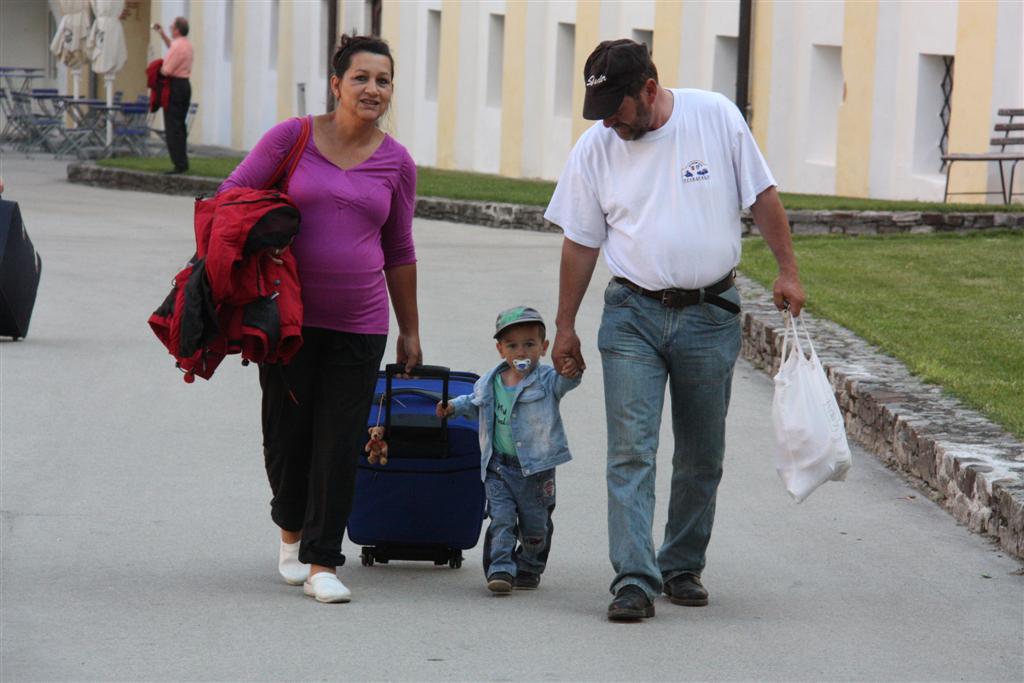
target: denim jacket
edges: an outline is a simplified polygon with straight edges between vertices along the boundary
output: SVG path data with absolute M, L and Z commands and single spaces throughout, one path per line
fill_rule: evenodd
M 579 385 L 581 378 L 569 379 L 561 376 L 551 366 L 539 365 L 536 369 L 528 374 L 514 389 L 511 418 L 511 429 L 523 475 L 528 476 L 568 462 L 571 457 L 559 410 L 559 401 L 570 390 Z M 484 480 L 493 449 L 494 414 L 495 410 L 494 377 L 509 367 L 503 360 L 499 365 L 486 374 L 475 383 L 473 393 L 456 397 L 449 402 L 458 416 L 478 419 L 481 456 L 481 475 Z

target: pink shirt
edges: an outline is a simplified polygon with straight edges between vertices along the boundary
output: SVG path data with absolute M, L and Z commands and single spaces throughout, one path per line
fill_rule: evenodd
M 301 212 L 301 225 L 292 246 L 297 263 L 302 293 L 304 326 L 367 334 L 387 334 L 389 323 L 388 294 L 383 270 L 416 262 L 412 231 L 416 184 L 416 166 L 405 148 L 388 135 L 369 159 L 345 171 L 320 154 L 311 135 L 288 186 L 288 194 Z M 271 128 L 218 190 L 223 191 L 233 187 L 262 188 L 281 159 L 285 157 L 300 133 L 300 120 L 294 117 Z
M 190 41 L 185 37 L 176 37 L 171 43 L 161 69 L 161 73 L 166 76 L 186 79 L 190 77 L 193 59 L 193 48 Z

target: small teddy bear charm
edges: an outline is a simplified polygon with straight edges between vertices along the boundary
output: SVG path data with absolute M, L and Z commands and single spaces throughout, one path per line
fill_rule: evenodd
M 367 459 L 370 464 L 375 464 L 386 465 L 388 461 L 387 455 L 388 451 L 387 443 L 383 439 L 385 428 L 377 425 L 368 429 L 370 438 L 363 450 L 369 454 Z

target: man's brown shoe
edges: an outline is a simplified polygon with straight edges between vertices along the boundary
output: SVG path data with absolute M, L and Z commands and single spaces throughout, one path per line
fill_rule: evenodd
M 655 616 L 655 607 L 644 591 L 636 585 L 628 584 L 619 590 L 608 609 L 608 619 L 614 621 L 632 621 Z
M 664 583 L 663 590 L 673 604 L 688 606 L 705 606 L 709 603 L 708 592 L 704 587 L 699 576 L 692 573 L 683 573 Z

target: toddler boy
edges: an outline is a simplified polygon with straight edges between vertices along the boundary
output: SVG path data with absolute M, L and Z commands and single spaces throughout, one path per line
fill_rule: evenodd
M 543 319 L 535 309 L 521 306 L 505 310 L 497 316 L 494 336 L 501 362 L 475 383 L 473 393 L 453 398 L 448 405 L 436 404 L 436 415 L 460 416 L 478 419 L 482 460 L 481 469 L 488 499 L 491 522 L 485 536 L 484 566 L 488 589 L 497 594 L 507 594 L 513 589 L 536 589 L 548 557 L 553 529 L 551 518 L 555 505 L 555 467 L 571 460 L 559 410 L 561 397 L 580 383 L 582 374 L 570 358 L 563 370 L 571 379 L 558 374 L 552 367 L 539 364 L 548 347 Z

